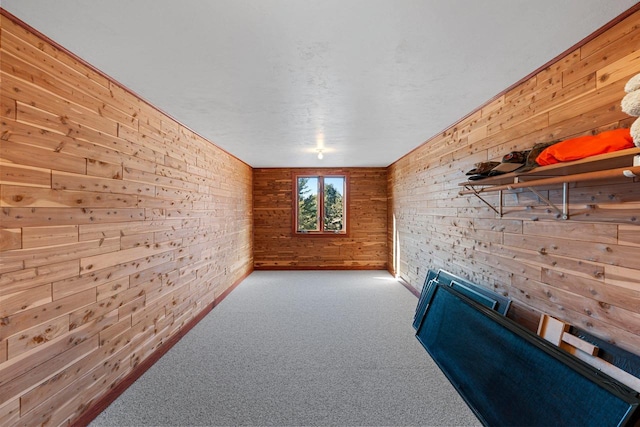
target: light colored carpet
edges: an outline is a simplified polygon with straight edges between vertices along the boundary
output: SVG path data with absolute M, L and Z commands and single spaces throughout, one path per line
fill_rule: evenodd
M 406 426 L 429 425 L 456 426 L 481 425 L 416 339 L 411 325 L 417 299 L 385 271 L 256 271 L 244 280 L 231 294 L 97 418 L 90 426 L 210 426 L 232 425 L 275 426 Z

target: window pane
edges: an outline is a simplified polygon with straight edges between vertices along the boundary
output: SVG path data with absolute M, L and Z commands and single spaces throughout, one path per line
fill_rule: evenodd
M 324 177 L 324 231 L 329 231 L 340 232 L 344 230 L 344 208 L 345 178 L 341 176 L 337 176 L 333 177 Z
M 318 194 L 318 177 L 298 177 L 297 180 L 298 205 L 297 222 L 298 231 L 319 231 Z

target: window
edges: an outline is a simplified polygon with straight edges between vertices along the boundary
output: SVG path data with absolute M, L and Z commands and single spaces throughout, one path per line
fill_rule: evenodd
M 344 173 L 336 174 L 299 173 L 294 175 L 294 187 L 295 203 L 294 232 L 298 234 L 319 235 L 326 235 L 347 234 L 347 177 Z

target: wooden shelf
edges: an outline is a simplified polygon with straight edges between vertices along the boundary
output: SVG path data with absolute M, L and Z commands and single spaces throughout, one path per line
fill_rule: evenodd
M 633 157 L 640 154 L 640 148 L 638 147 L 590 157 L 571 162 L 565 162 L 536 168 L 523 173 L 514 172 L 486 178 L 480 180 L 468 181 L 457 184 L 464 187 L 491 186 L 499 186 L 509 184 L 528 182 L 532 186 L 536 185 L 534 181 L 550 177 L 568 176 L 578 174 L 622 168 L 632 168 L 633 162 Z
M 497 213 L 501 217 L 503 216 L 502 191 L 525 188 L 536 194 L 538 198 L 556 211 L 559 218 L 569 219 L 568 204 L 569 183 L 593 181 L 606 179 L 627 177 L 637 182 L 640 177 L 640 166 L 633 166 L 633 157 L 640 154 L 640 147 L 594 156 L 572 162 L 565 162 L 537 168 L 521 173 L 514 172 L 478 180 L 464 182 L 457 185 L 465 187 L 458 195 L 474 195 Z M 562 184 L 563 192 L 563 204 L 562 209 L 559 208 L 537 191 L 534 187 L 554 185 Z M 500 193 L 498 209 L 484 199 L 480 194 L 497 191 Z

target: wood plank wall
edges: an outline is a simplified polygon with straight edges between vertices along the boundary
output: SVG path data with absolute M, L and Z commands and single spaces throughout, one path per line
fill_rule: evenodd
M 387 269 L 387 232 L 386 228 L 387 208 L 387 181 L 386 168 L 348 168 L 342 169 L 349 173 L 350 187 L 350 201 L 348 215 L 350 233 L 348 237 L 326 237 L 294 236 L 292 232 L 292 197 L 293 191 L 292 174 L 295 169 L 284 168 L 254 169 L 253 181 L 254 205 L 254 268 L 262 269 Z
M 1 94 L 0 187 L 1 198 L 0 337 L 0 425 L 66 425 L 110 389 L 219 296 L 252 270 L 252 169 L 171 119 L 106 77 L 29 29 L 3 15 L 0 28 L 2 90 Z
M 624 95 L 623 86 L 630 77 L 640 72 L 640 11 L 632 15 L 471 114 L 389 167 L 389 266 L 414 287 L 421 288 L 428 268 L 443 268 L 510 296 L 515 301 L 512 317 L 533 330 L 541 312 L 546 312 L 640 354 L 640 183 L 626 179 L 580 184 L 570 190 L 570 209 L 573 215 L 568 221 L 559 220 L 529 191 L 517 191 L 505 197 L 506 215 L 501 219 L 474 196 L 458 196 L 458 183 L 465 181 L 465 174 L 476 162 L 499 159 L 509 151 L 528 149 L 536 143 L 566 138 L 630 125 L 634 119 L 621 112 L 620 102 Z M 561 192 L 555 188 L 542 191 L 553 201 L 561 204 Z M 488 194 L 487 199 L 495 204 L 498 196 Z

